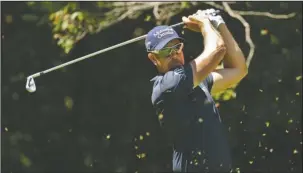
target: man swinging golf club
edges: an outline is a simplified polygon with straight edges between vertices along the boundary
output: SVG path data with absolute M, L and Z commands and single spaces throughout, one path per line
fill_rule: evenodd
M 201 32 L 204 39 L 204 50 L 199 56 L 187 64 L 185 64 L 183 50 L 184 46 L 183 39 L 179 37 L 175 30 L 168 26 L 158 26 L 152 29 L 147 35 L 145 43 L 149 58 L 156 67 L 159 73 L 156 77 L 152 79 L 153 83 L 152 102 L 168 137 L 172 143 L 173 148 L 172 163 L 174 172 L 229 172 L 231 169 L 231 158 L 226 133 L 221 122 L 219 113 L 212 98 L 211 94 L 226 89 L 239 82 L 248 72 L 243 54 L 237 43 L 229 31 L 222 18 L 214 9 L 203 10 L 205 11 L 198 10 L 196 14 L 181 18 L 189 30 L 197 32 Z M 223 60 L 224 68 L 216 70 L 217 65 Z

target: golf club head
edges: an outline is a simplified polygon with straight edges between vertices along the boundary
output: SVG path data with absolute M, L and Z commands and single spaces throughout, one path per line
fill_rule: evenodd
M 30 75 L 27 79 L 26 86 L 27 91 L 31 92 L 31 93 L 36 91 L 36 86 L 34 80 L 35 79 L 31 76 Z

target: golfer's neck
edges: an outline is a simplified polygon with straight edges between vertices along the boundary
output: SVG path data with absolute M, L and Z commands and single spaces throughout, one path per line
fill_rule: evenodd
M 159 72 L 164 74 L 165 73 L 176 67 L 183 65 L 182 64 L 178 62 L 174 62 L 170 64 L 167 64 L 169 65 L 164 68 L 158 68 L 158 70 Z

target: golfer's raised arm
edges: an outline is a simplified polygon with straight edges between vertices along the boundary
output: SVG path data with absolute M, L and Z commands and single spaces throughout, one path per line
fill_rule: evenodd
M 204 38 L 204 49 L 202 53 L 196 58 L 190 62 L 191 66 L 192 66 L 193 76 L 193 81 L 194 87 L 195 87 L 201 83 L 208 75 L 211 72 L 215 69 L 224 56 L 226 51 L 226 47 L 224 42 L 221 36 L 212 25 L 208 18 L 204 17 L 203 14 L 196 13 L 196 14 L 187 18 L 183 18 L 183 20 L 186 24 L 199 26 L 199 28 Z
M 241 49 L 229 30 L 222 17 L 219 15 L 214 16 L 210 15 L 210 20 L 215 27 L 217 28 L 221 35 L 225 43 L 226 47 L 226 53 L 223 59 L 224 68 L 222 69 L 218 69 L 211 73 L 213 78 L 213 84 L 211 92 L 214 93 L 222 91 L 238 83 L 247 75 L 248 71 L 245 60 L 245 58 Z M 212 9 L 208 10 L 211 11 L 215 11 Z

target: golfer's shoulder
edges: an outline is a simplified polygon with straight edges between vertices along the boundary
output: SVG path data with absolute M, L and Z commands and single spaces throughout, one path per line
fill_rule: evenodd
M 170 70 L 164 74 L 156 77 L 154 85 L 155 88 L 158 84 L 163 92 L 167 90 L 176 88 L 177 87 L 182 83 L 188 79 L 192 78 L 192 72 L 190 68 L 188 71 L 188 66 L 190 65 L 186 65 L 182 66 L 178 66 Z

